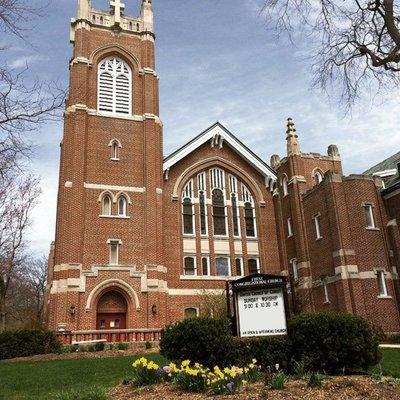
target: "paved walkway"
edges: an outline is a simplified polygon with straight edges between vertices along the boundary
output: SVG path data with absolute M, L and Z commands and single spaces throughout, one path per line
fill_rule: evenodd
M 384 348 L 391 348 L 400 349 L 400 344 L 380 344 L 379 347 Z

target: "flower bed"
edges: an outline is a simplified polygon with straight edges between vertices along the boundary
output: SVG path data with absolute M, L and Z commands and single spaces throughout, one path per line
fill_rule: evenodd
M 244 389 L 234 395 L 224 394 L 218 396 L 218 400 L 253 400 L 257 399 L 280 400 L 350 400 L 392 400 L 400 398 L 400 384 L 388 380 L 382 379 L 382 381 L 374 380 L 367 376 L 337 376 L 324 379 L 323 387 L 310 387 L 305 380 L 295 379 L 290 379 L 284 390 L 274 390 L 266 387 L 263 382 L 259 382 L 246 385 Z M 128 385 L 120 385 L 114 388 L 110 393 L 110 400 L 126 400 L 130 399 L 143 400 L 176 399 L 185 400 L 208 400 L 212 397 L 206 392 L 195 393 L 183 391 L 179 386 L 169 383 L 163 383 L 157 385 L 134 388 Z
M 175 384 L 185 391 L 194 392 L 207 392 L 211 394 L 232 394 L 238 392 L 240 388 L 251 382 L 255 382 L 263 378 L 256 359 L 244 367 L 240 367 L 234 366 L 222 368 L 215 366 L 211 369 L 197 363 L 192 364 L 190 360 L 185 360 L 179 365 L 172 363 L 167 366 L 161 367 L 152 361 L 148 361 L 144 356 L 133 363 L 133 371 L 131 379 L 126 381 L 137 387 L 149 385 L 164 382 L 171 382 Z

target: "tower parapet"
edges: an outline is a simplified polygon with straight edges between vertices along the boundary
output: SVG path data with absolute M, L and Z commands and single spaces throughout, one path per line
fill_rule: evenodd
M 71 42 L 74 42 L 76 29 L 82 28 L 90 30 L 94 27 L 126 32 L 131 33 L 153 33 L 153 15 L 152 4 L 150 0 L 143 0 L 141 8 L 141 12 L 139 17 L 134 17 L 124 14 L 125 4 L 120 1 L 122 0 L 110 0 L 110 7 L 108 11 L 98 10 L 92 8 L 91 0 L 78 0 L 77 7 L 77 13 L 76 18 L 71 18 L 71 31 L 70 38 Z

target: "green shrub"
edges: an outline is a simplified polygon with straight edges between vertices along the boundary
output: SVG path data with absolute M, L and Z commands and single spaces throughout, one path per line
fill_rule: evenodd
M 93 347 L 94 347 L 94 351 L 96 352 L 103 351 L 105 350 L 106 344 L 105 342 L 96 342 Z
M 310 387 L 322 387 L 323 382 L 325 377 L 323 374 L 312 372 L 314 373 L 310 373 L 307 379 L 307 385 Z
M 96 350 L 94 345 L 92 344 L 91 344 L 86 347 L 86 351 L 91 352 L 95 352 Z
M 147 349 L 151 349 L 153 346 L 151 342 L 147 341 L 146 340 L 145 347 Z
M 0 334 L 0 359 L 8 359 L 18 357 L 25 357 L 39 354 L 58 353 L 61 351 L 62 347 L 53 332 L 42 330 L 27 330 L 11 331 L 7 331 Z
M 188 359 L 208 367 L 212 367 L 216 365 L 225 366 L 235 363 L 232 359 L 233 353 L 233 338 L 230 325 L 226 320 L 206 318 L 198 318 L 186 319 L 177 323 L 170 325 L 163 329 L 161 336 L 160 347 L 160 353 L 168 359 L 175 361 L 182 361 Z
M 117 349 L 120 350 L 127 350 L 129 348 L 129 344 L 127 343 L 126 343 L 121 342 L 117 343 Z
M 360 317 L 344 313 L 322 312 L 323 313 L 305 314 L 292 318 L 289 322 L 288 331 L 292 346 L 292 354 L 295 361 L 304 361 L 307 369 L 311 371 L 324 371 L 330 373 L 348 372 L 360 370 L 366 370 L 371 366 L 376 365 L 380 359 L 379 344 L 379 334 L 368 321 Z
M 274 390 L 281 390 L 285 388 L 288 379 L 286 374 L 282 371 L 278 371 L 270 375 L 268 383 L 270 388 Z
M 88 347 L 89 346 L 83 345 L 78 345 L 77 351 L 80 352 L 87 352 L 89 350 Z
M 109 398 L 107 394 L 105 389 L 96 387 L 93 388 L 65 391 L 55 395 L 52 399 L 55 400 L 108 400 Z
M 233 359 L 233 362 L 238 365 L 244 365 L 250 362 L 254 357 L 257 361 L 257 364 L 261 366 L 263 370 L 274 368 L 277 363 L 282 369 L 287 369 L 289 365 L 291 356 L 291 346 L 290 342 L 286 336 L 268 336 L 270 337 L 246 338 L 234 338 L 232 351 L 233 355 L 229 358 Z

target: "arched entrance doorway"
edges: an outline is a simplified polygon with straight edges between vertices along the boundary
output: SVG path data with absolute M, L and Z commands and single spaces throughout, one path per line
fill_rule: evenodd
M 97 322 L 96 326 L 98 330 L 126 329 L 127 302 L 125 298 L 119 291 L 115 290 L 111 290 L 104 293 L 99 299 L 97 305 Z

